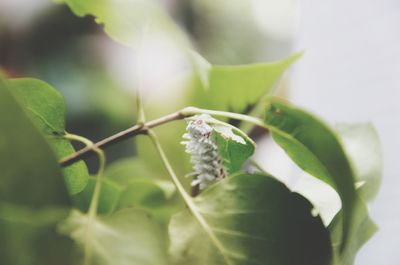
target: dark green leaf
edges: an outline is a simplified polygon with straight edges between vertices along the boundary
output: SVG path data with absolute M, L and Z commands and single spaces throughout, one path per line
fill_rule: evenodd
M 13 96 L 5 81 L 0 77 L 0 166 L 1 170 L 0 185 L 0 264 L 34 265 L 59 264 L 71 264 L 68 255 L 70 242 L 56 234 L 54 230 L 54 224 L 60 217 L 59 208 L 69 207 L 68 195 L 66 191 L 59 166 L 53 153 L 45 140 L 26 115 Z
M 48 84 L 39 80 L 27 78 L 9 80 L 9 85 L 21 104 L 35 124 L 46 137 L 56 153 L 58 158 L 60 159 L 74 152 L 74 149 L 68 140 L 61 138 L 65 133 L 65 106 L 63 97 L 52 87 Z M 63 171 L 68 190 L 71 195 L 75 194 L 83 190 L 88 181 L 88 172 L 85 163 L 81 161 L 64 169 Z
M 360 229 L 361 224 L 365 224 L 366 230 L 372 231 L 366 207 L 363 201 L 359 198 L 354 185 L 356 178 L 345 152 L 336 134 L 327 126 L 322 122 L 308 113 L 302 110 L 276 99 L 271 99 L 269 108 L 266 112 L 265 123 L 270 130 L 275 141 L 281 146 L 297 165 L 310 174 L 328 184 L 336 190 L 341 199 L 342 207 L 341 214 L 336 218 L 341 220 L 336 222 L 335 229 L 335 255 L 346 261 L 348 256 L 355 257 L 355 252 L 365 241 L 359 239 L 358 229 Z
M 49 198 L 59 198 L 51 201 L 54 205 L 62 204 L 66 201 L 60 168 L 51 150 L 46 142 L 22 110 L 18 105 L 16 100 L 9 92 L 13 89 L 7 87 L 5 81 L 0 80 L 0 148 L 1 152 L 0 167 L 2 171 L 1 177 L 0 196 L 0 200 L 12 203 L 18 203 L 35 207 L 40 207 L 41 205 L 49 203 Z
M 290 192 L 284 185 L 268 175 L 254 174 L 240 174 L 225 179 L 214 185 L 200 195 L 193 199 L 195 210 L 204 218 L 206 227 L 215 237 L 214 241 L 207 235 L 194 217 L 187 211 L 180 213 L 173 218 L 170 225 L 171 253 L 176 264 L 204 265 L 209 264 L 248 265 L 252 264 L 307 265 L 317 265 L 330 264 L 331 252 L 329 236 L 319 217 L 315 217 L 311 214 L 312 206 L 307 200 L 295 193 Z M 219 248 L 214 242 L 218 241 Z
M 354 217 L 353 213 L 356 196 L 356 192 L 354 186 L 355 177 L 342 147 L 337 137 L 330 128 L 322 122 L 306 112 L 300 109 L 294 107 L 279 100 L 271 99 L 269 107 L 266 112 L 265 121 L 266 125 L 271 129 L 273 138 L 286 152 L 296 164 L 305 171 L 332 186 L 338 193 L 342 200 L 343 214 L 344 221 L 343 222 L 344 237 L 342 242 L 346 242 L 349 228 Z
M 309 200 L 313 205 L 316 213 L 318 213 L 326 226 L 330 224 L 342 207 L 341 200 L 336 190 L 329 185 L 317 178 L 305 172 L 302 172 L 295 184 L 291 187 L 292 191 L 296 192 L 300 194 Z
M 56 233 L 56 224 L 67 216 L 68 211 L 55 207 L 43 207 L 40 209 L 33 209 L 14 204 L 8 204 L 0 203 L 0 264 L 7 264 L 32 265 L 52 265 L 54 264 L 67 265 L 73 264 L 70 256 L 72 252 L 72 242 L 67 238 Z

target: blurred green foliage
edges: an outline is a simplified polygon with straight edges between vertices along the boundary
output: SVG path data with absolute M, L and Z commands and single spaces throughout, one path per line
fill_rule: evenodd
M 377 230 L 370 219 L 364 200 L 376 195 L 382 173 L 379 142 L 372 128 L 353 125 L 339 127 L 339 134 L 314 116 L 281 100 L 270 98 L 286 70 L 302 54 L 295 54 L 285 59 L 271 63 L 228 65 L 213 65 L 193 50 L 191 40 L 157 1 L 138 0 L 124 1 L 95 1 L 61 0 L 78 16 L 91 16 L 104 27 L 106 34 L 118 43 L 118 48 L 140 52 L 143 35 L 157 33 L 175 41 L 187 64 L 175 83 L 165 85 L 164 89 L 177 97 L 169 101 L 156 91 L 149 92 L 145 107 L 146 117 L 152 119 L 189 105 L 217 110 L 251 114 L 259 126 L 267 128 L 275 140 L 301 169 L 333 187 L 341 198 L 342 208 L 326 228 L 312 204 L 300 194 L 294 193 L 268 173 L 249 174 L 246 164 L 255 150 L 255 142 L 224 118 L 210 122 L 220 157 L 231 174 L 193 199 L 172 183 L 156 150 L 146 135 L 124 142 L 107 151 L 108 166 L 101 178 L 89 175 L 97 170 L 95 159 L 80 162 L 61 170 L 56 161 L 74 152 L 74 146 L 65 138 L 67 131 L 87 136 L 95 141 L 134 124 L 136 99 L 131 93 L 140 83 L 139 79 L 127 91 L 110 71 L 108 59 L 95 44 L 102 36 L 92 18 L 77 19 L 62 5 L 53 13 L 44 14 L 43 20 L 29 29 L 30 34 L 13 38 L 18 42 L 23 41 L 22 47 L 1 44 L 0 51 L 5 50 L 17 55 L 0 62 L 10 77 L 28 74 L 46 80 L 55 85 L 61 94 L 47 83 L 31 78 L 0 80 L 0 264 L 77 264 L 83 258 L 87 264 L 249 264 L 352 264 L 357 251 Z M 188 28 L 201 51 L 213 61 L 254 63 L 256 53 L 250 37 L 243 37 L 225 54 L 211 51 L 210 45 L 221 51 L 215 32 L 199 32 L 199 25 L 215 15 L 207 13 L 200 17 L 199 11 L 211 8 L 210 1 L 190 1 L 181 8 L 197 14 L 188 23 Z M 189 157 L 180 142 L 186 124 L 180 121 L 155 129 L 172 166 L 187 190 L 189 181 L 182 177 L 190 171 Z M 101 186 L 97 209 L 92 210 L 95 186 L 100 180 Z M 371 149 L 362 148 L 364 141 L 373 142 Z M 227 41 L 234 30 L 221 35 Z M 57 23 L 47 27 L 47 18 Z M 221 16 L 222 24 L 232 21 Z M 208 42 L 203 40 L 204 36 L 211 36 Z M 244 131 L 253 130 L 254 123 Z M 141 70 L 139 65 L 131 74 Z M 376 162 L 365 166 L 370 159 Z M 76 243 L 74 249 L 69 238 Z M 252 28 L 245 23 L 242 28 Z M 66 97 L 66 109 L 62 95 Z M 119 159 L 128 155 L 132 158 Z
M 38 264 L 70 264 L 71 241 L 57 234 L 55 229 L 56 223 L 64 218 L 70 205 L 67 191 L 64 184 L 61 171 L 57 163 L 56 158 L 48 144 L 35 126 L 26 115 L 12 94 L 7 82 L 0 76 L 0 166 L 1 170 L 0 195 L 0 264 L 19 264 L 23 265 Z

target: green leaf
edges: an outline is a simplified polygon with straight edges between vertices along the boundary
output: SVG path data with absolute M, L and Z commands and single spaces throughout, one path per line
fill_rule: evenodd
M 331 252 L 329 236 L 319 217 L 315 217 L 311 214 L 312 206 L 307 200 L 295 193 L 290 192 L 287 187 L 269 175 L 255 174 L 239 174 L 223 180 L 209 188 L 192 200 L 195 205 L 195 211 L 204 218 L 206 227 L 215 237 L 216 245 L 206 234 L 197 221 L 188 211 L 182 212 L 173 218 L 170 225 L 171 253 L 175 264 L 205 265 L 210 264 L 238 264 L 280 264 L 317 265 L 330 264 Z
M 286 152 L 296 164 L 306 172 L 328 184 L 335 189 L 341 198 L 342 208 L 338 223 L 334 230 L 340 230 L 340 233 L 335 232 L 335 248 L 341 258 L 349 255 L 354 257 L 354 251 L 360 246 L 357 234 L 360 224 L 366 222 L 370 222 L 368 216 L 366 207 L 364 203 L 359 197 L 355 189 L 354 183 L 356 178 L 345 152 L 335 132 L 322 122 L 310 114 L 302 110 L 276 99 L 271 99 L 269 107 L 266 112 L 265 121 L 266 126 L 271 130 L 274 139 Z M 357 244 L 357 248 L 352 247 Z
M 56 211 L 69 206 L 68 195 L 64 185 L 60 168 L 49 146 L 18 104 L 5 80 L 0 75 L 0 171 L 0 264 L 42 265 L 51 264 L 71 264 L 68 255 L 70 245 L 68 240 L 57 235 L 54 230 L 54 222 L 58 220 L 58 214 L 54 217 L 52 208 Z
M 169 181 L 161 179 L 151 171 L 143 161 L 137 158 L 133 159 L 130 158 L 117 161 L 108 166 L 104 174 L 100 195 L 98 212 L 102 214 L 108 214 L 123 209 L 132 207 L 143 208 L 152 213 L 159 222 L 166 223 L 171 215 L 177 211 L 177 208 L 181 206 L 181 201 L 177 198 L 174 185 Z M 73 198 L 74 203 L 81 211 L 85 212 L 88 210 L 93 193 L 95 184 L 95 177 L 91 177 L 88 184 L 83 191 L 75 195 Z
M 10 79 L 8 83 L 13 93 L 18 99 L 30 118 L 46 137 L 57 155 L 58 159 L 65 157 L 75 151 L 73 147 L 68 140 L 61 138 L 65 133 L 65 107 L 64 100 L 60 93 L 48 84 L 40 80 L 28 78 L 22 78 L 20 79 Z M 89 174 L 86 166 L 84 162 L 80 161 L 64 169 L 63 172 L 69 193 L 72 195 L 78 193 L 84 189 L 88 181 Z
M 157 220 L 166 223 L 169 219 L 171 215 L 177 211 L 177 208 L 183 206 L 180 199 L 175 192 L 175 186 L 170 182 L 172 181 L 162 179 L 139 158 L 132 159 L 127 159 L 118 161 L 110 165 L 105 172 L 105 178 L 116 183 L 121 187 L 121 192 L 116 206 L 116 210 L 131 207 L 145 208 L 154 215 Z
M 151 32 L 154 34 L 166 35 L 166 33 L 170 34 L 177 40 L 185 45 L 187 40 L 178 27 L 165 12 L 158 1 L 140 0 L 121 1 L 107 0 L 54 0 L 57 2 L 67 4 L 76 15 L 82 17 L 88 15 L 94 16 L 97 23 L 104 25 L 104 30 L 110 37 L 116 41 L 135 48 L 139 44 L 138 40 L 143 36 L 143 32 Z
M 101 214 L 109 214 L 115 210 L 121 193 L 122 188 L 115 183 L 106 179 L 101 180 L 102 184 L 99 199 L 98 207 L 97 212 Z M 72 196 L 72 200 L 75 207 L 84 212 L 87 212 L 89 208 L 92 199 L 96 181 L 96 177 L 90 177 L 87 185 L 85 186 L 84 190 Z
M 225 168 L 227 169 L 229 174 L 233 174 L 241 170 L 243 165 L 253 154 L 255 150 L 255 142 L 250 138 L 243 132 L 237 128 L 227 123 L 219 121 L 215 119 L 210 117 L 207 122 L 211 125 L 214 130 L 213 136 L 217 146 L 219 154 L 223 160 Z
M 132 209 L 125 209 L 103 217 L 99 217 L 92 219 L 86 215 L 76 210 L 72 211 L 68 219 L 59 226 L 59 231 L 64 234 L 68 235 L 76 241 L 76 243 L 84 249 L 90 248 L 94 262 L 93 264 L 132 265 L 151 265 L 155 264 L 159 265 L 168 264 L 168 257 L 166 251 L 166 243 L 159 228 L 145 211 Z
M 0 79 L 0 148 L 1 152 L 0 167 L 2 171 L 1 177 L 0 196 L 0 200 L 12 203 L 18 203 L 35 207 L 40 207 L 41 205 L 49 203 L 49 198 L 57 198 L 51 200 L 54 205 L 60 204 L 65 206 L 66 198 L 60 168 L 51 150 L 46 142 L 22 110 L 11 93 L 12 88 L 8 88 L 5 82 Z
M 159 178 L 155 172 L 150 169 L 140 158 L 130 158 L 116 161 L 108 167 L 105 172 L 106 178 L 112 180 L 122 186 L 130 184 L 138 180 L 150 181 L 160 189 L 166 198 L 170 198 L 175 192 L 175 187 L 171 181 L 164 180 Z
M 212 65 L 199 55 L 195 54 L 195 65 L 199 79 L 199 83 L 193 91 L 191 104 L 195 106 L 218 110 L 231 111 L 239 113 L 245 112 L 249 106 L 255 106 L 264 96 L 272 94 L 275 86 L 286 69 L 302 55 L 302 53 L 297 53 L 283 60 L 271 63 L 263 63 L 244 65 Z
M 383 158 L 382 149 L 377 132 L 371 123 L 360 123 L 358 124 L 339 124 L 336 128 L 342 141 L 346 153 L 350 159 L 356 177 L 357 185 L 361 185 L 357 190 L 361 197 L 367 200 L 373 199 L 376 195 L 379 189 L 382 175 L 383 173 Z
M 271 99 L 269 107 L 266 112 L 265 120 L 265 124 L 271 129 L 273 138 L 286 152 L 296 164 L 305 171 L 332 186 L 338 193 L 342 202 L 344 220 L 343 225 L 344 234 L 343 243 L 347 238 L 347 234 L 354 215 L 353 211 L 356 196 L 356 192 L 353 184 L 355 177 L 342 147 L 335 133 L 327 126 L 316 118 L 304 111 L 281 101 L 275 99 Z
M 333 250 L 333 265 L 353 265 L 355 257 L 357 252 L 377 231 L 377 227 L 369 217 L 366 205 L 358 198 L 354 212 L 355 217 L 353 228 L 354 229 L 350 230 L 348 242 L 343 250 L 340 249 L 341 244 L 340 241 L 342 237 L 342 225 L 343 219 L 342 217 L 343 211 L 340 211 L 333 220 L 329 227 L 332 242 Z
M 14 204 L 0 203 L 0 264 L 7 264 L 34 265 L 50 265 L 54 264 L 67 265 L 73 264 L 70 256 L 72 249 L 72 242 L 67 238 L 57 233 L 55 229 L 57 223 L 67 216 L 68 211 L 59 207 L 44 206 L 39 209 L 35 209 Z
M 361 198 L 367 200 L 372 199 L 377 193 L 379 189 L 383 169 L 382 152 L 380 142 L 376 131 L 372 125 L 368 123 L 361 123 L 359 124 L 339 124 L 336 128 L 342 141 L 345 151 L 349 158 L 356 176 L 356 186 L 360 185 L 357 191 L 360 198 L 357 198 L 355 213 L 356 218 L 354 222 L 354 228 L 350 233 L 348 246 L 341 252 L 339 248 L 339 244 L 342 233 L 341 229 L 343 212 L 341 211 L 337 214 L 335 218 L 329 226 L 334 248 L 334 265 L 350 265 L 354 264 L 354 260 L 357 252 L 377 231 L 377 227 L 369 217 L 366 205 Z
M 300 194 L 309 200 L 313 205 L 316 213 L 318 213 L 326 226 L 328 226 L 341 209 L 342 205 L 341 200 L 336 190 L 329 185 L 317 178 L 305 172 L 303 172 L 295 183 L 291 188 L 291 190 Z

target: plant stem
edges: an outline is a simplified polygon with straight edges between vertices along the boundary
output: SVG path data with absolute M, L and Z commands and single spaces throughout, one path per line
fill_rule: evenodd
M 138 113 L 138 118 L 137 123 L 140 124 L 144 124 L 145 120 L 146 120 L 145 115 L 143 104 L 141 93 L 141 92 L 140 88 L 137 88 L 136 95 L 136 101 Z
M 105 155 L 103 151 L 97 147 L 94 146 L 93 142 L 81 136 L 72 134 L 67 134 L 63 137 L 69 140 L 76 141 L 80 142 L 84 144 L 88 147 L 93 147 L 94 152 L 96 152 L 98 156 L 99 160 L 99 167 L 98 171 L 94 190 L 88 211 L 88 220 L 86 232 L 88 235 L 90 232 L 91 224 L 96 217 L 99 200 L 101 190 L 101 186 L 102 176 L 104 175 L 105 161 Z M 89 265 L 91 260 L 91 253 L 92 249 L 90 244 L 85 244 L 84 259 L 84 265 Z
M 73 154 L 64 158 L 59 162 L 62 167 L 70 165 L 95 153 L 95 149 L 104 148 L 114 143 L 119 142 L 126 139 L 136 135 L 141 134 L 147 133 L 148 129 L 154 128 L 163 124 L 168 123 L 172 121 L 184 119 L 184 118 L 199 114 L 207 114 L 215 116 L 220 116 L 243 121 L 251 123 L 257 126 L 263 127 L 268 129 L 261 119 L 242 114 L 240 114 L 229 112 L 203 109 L 192 107 L 187 107 L 181 110 L 153 120 L 148 122 L 144 123 L 137 124 L 123 131 L 119 132 L 100 141 L 94 144 L 81 149 Z
M 190 200 L 191 200 L 190 197 L 186 192 L 175 173 L 162 147 L 155 132 L 151 130 L 148 130 L 148 135 L 150 138 L 160 156 L 161 159 L 167 171 L 171 177 L 175 185 L 184 198 L 185 201 Z
M 158 139 L 156 135 L 152 130 L 148 130 L 148 135 L 152 141 L 158 152 L 164 165 L 177 189 L 188 207 L 190 211 L 203 229 L 210 238 L 210 239 L 215 246 L 221 253 L 225 260 L 228 265 L 232 264 L 226 253 L 227 252 L 225 248 L 216 236 L 212 230 L 209 226 L 204 218 L 200 213 L 192 199 L 188 194 L 180 182 L 171 165 Z
M 149 25 L 149 21 L 146 21 L 145 25 L 143 29 L 138 51 L 138 69 L 137 74 L 138 86 L 136 92 L 137 114 L 138 112 L 138 124 L 142 124 L 146 121 L 145 115 L 142 97 L 142 90 L 144 89 L 143 72 L 144 63 L 143 56 L 145 45 L 145 39 L 148 31 Z
M 253 167 L 261 172 L 265 172 L 265 170 L 260 166 L 258 162 L 256 162 L 253 158 L 252 160 L 251 158 L 250 163 Z
M 142 124 L 138 124 L 131 127 L 123 131 L 119 132 L 100 141 L 92 145 L 86 147 L 64 158 L 59 162 L 62 167 L 70 165 L 95 153 L 95 149 L 104 148 L 112 144 L 129 138 L 136 135 L 146 133 L 149 128 L 153 128 L 158 126 L 175 120 L 179 120 L 185 118 L 180 111 L 178 111 Z

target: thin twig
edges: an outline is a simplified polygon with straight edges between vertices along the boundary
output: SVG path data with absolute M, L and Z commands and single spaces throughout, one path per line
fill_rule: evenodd
M 181 111 L 178 111 L 165 116 L 164 116 L 148 122 L 144 124 L 138 124 L 134 126 L 123 131 L 119 132 L 96 143 L 90 146 L 87 146 L 65 158 L 60 161 L 60 165 L 64 167 L 70 165 L 95 153 L 95 149 L 104 148 L 114 143 L 122 141 L 135 135 L 146 133 L 149 128 L 153 128 L 171 121 L 178 120 L 185 118 L 186 116 L 181 113 Z

